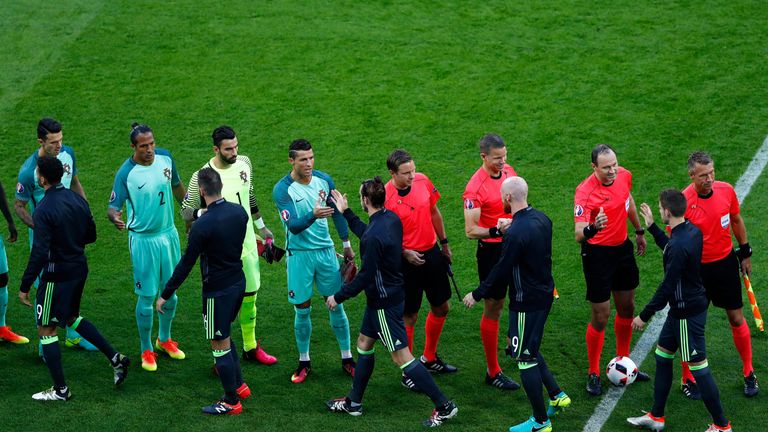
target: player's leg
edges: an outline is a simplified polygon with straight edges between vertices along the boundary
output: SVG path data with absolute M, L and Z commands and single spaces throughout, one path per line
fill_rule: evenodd
M 403 343 L 403 347 L 392 353 L 392 359 L 400 368 L 404 375 L 413 381 L 419 390 L 427 395 L 431 400 L 435 406 L 431 416 L 423 424 L 428 427 L 433 427 L 438 426 L 446 420 L 455 416 L 458 411 L 456 404 L 445 396 L 439 388 L 429 372 L 420 361 L 414 358 L 414 357 Z
M 290 378 L 293 383 L 302 383 L 311 370 L 310 357 L 310 341 L 312 332 L 311 311 L 311 300 L 314 275 L 314 262 L 306 251 L 293 251 L 286 257 L 288 296 L 288 300 L 294 307 L 294 334 L 299 355 L 299 365 Z
M 61 359 L 61 353 L 59 345 L 56 325 L 63 325 L 67 314 L 67 304 L 69 297 L 66 284 L 50 282 L 42 280 L 36 294 L 37 303 L 36 310 L 36 317 L 38 328 L 38 334 L 42 343 L 43 357 L 53 381 L 53 387 L 47 390 L 36 393 L 31 397 L 36 400 L 65 401 L 72 397 L 65 381 Z
M 129 233 L 129 250 L 133 268 L 134 292 L 137 296 L 135 311 L 142 363 L 142 368 L 147 371 L 153 371 L 157 370 L 156 356 L 152 342 L 152 332 L 154 317 L 154 303 L 157 293 L 157 278 L 153 255 L 150 250 L 151 246 L 146 237 Z
M 0 341 L 5 341 L 17 344 L 25 344 L 29 342 L 29 339 L 13 332 L 6 322 L 6 314 L 8 302 L 8 292 L 7 288 L 8 282 L 8 271 L 9 271 L 5 246 L 1 238 L 0 240 Z
M 581 247 L 583 271 L 586 283 L 586 300 L 590 302 L 591 312 L 591 317 L 587 327 L 585 336 L 588 359 L 588 368 L 587 391 L 590 395 L 596 396 L 602 394 L 600 379 L 600 361 L 605 338 L 605 330 L 610 312 L 610 298 L 614 271 L 616 266 L 616 259 L 615 254 L 608 253 L 605 248 L 584 243 Z
M 551 426 L 543 396 L 542 387 L 543 381 L 538 361 L 540 345 L 547 316 L 548 310 L 526 312 L 520 311 L 510 311 L 509 335 L 510 343 L 510 354 L 517 362 L 521 377 L 522 384 L 531 405 L 533 413 L 529 419 L 510 428 L 511 432 L 538 430 L 548 430 Z
M 484 301 L 483 312 L 480 322 L 480 333 L 486 361 L 487 371 L 485 383 L 496 387 L 511 390 L 520 386 L 503 374 L 498 359 L 499 321 L 506 296 L 507 287 L 503 285 L 500 289 L 490 293 Z M 501 243 L 491 243 L 478 241 L 476 253 L 477 267 L 479 280 L 481 284 L 489 274 L 499 258 L 501 249 Z
M 327 297 L 336 293 L 341 287 L 342 283 L 341 276 L 339 272 L 339 264 L 333 247 L 320 250 L 314 251 L 316 266 L 315 280 L 318 291 L 323 297 Z M 342 367 L 347 374 L 354 376 L 354 360 L 352 359 L 349 323 L 348 318 L 345 312 L 343 305 L 339 305 L 333 310 L 329 311 L 329 318 L 330 324 L 338 342 L 342 361 Z
M 591 302 L 591 319 L 586 331 L 586 342 L 589 368 L 588 370 L 587 391 L 590 395 L 597 396 L 602 393 L 600 376 L 601 372 L 600 362 L 605 336 L 605 329 L 610 311 L 610 300 L 599 302 Z M 590 294 L 588 289 L 588 296 Z
M 732 332 L 734 343 L 741 359 L 742 363 L 742 370 L 744 378 L 744 394 L 748 397 L 753 397 L 757 395 L 759 391 L 757 379 L 753 369 L 752 358 L 752 348 L 750 331 L 741 308 L 737 309 L 726 310 Z
M 729 430 L 731 424 L 726 417 L 720 400 L 719 391 L 709 368 L 706 357 L 705 330 L 707 312 L 706 310 L 685 320 L 681 320 L 681 352 L 684 361 L 687 361 L 695 377 L 705 405 L 712 417 L 714 424 L 722 430 Z M 685 329 L 682 325 L 682 321 L 685 321 Z
M 450 309 L 448 301 L 452 294 L 450 283 L 447 274 L 447 263 L 439 248 L 436 246 L 423 254 L 425 262 L 422 266 L 421 281 L 428 301 L 430 305 L 430 310 L 425 321 L 425 345 L 421 361 L 425 363 L 426 367 L 432 372 L 445 373 L 456 372 L 457 368 L 446 364 L 438 357 L 437 352 L 439 341 L 445 321 Z
M 180 246 L 177 230 L 173 227 L 171 230 L 152 238 L 153 255 L 157 257 L 156 263 L 158 263 L 156 296 L 163 291 L 165 285 L 172 275 L 174 269 L 180 258 Z M 172 297 L 168 299 L 162 307 L 163 313 L 158 315 L 159 332 L 155 345 L 157 351 L 167 354 L 171 359 L 181 360 L 185 358 L 185 353 L 178 348 L 178 343 L 171 338 L 172 323 L 175 316 L 178 304 L 178 297 L 175 293 Z
M 540 373 L 542 382 L 547 392 L 549 399 L 549 405 L 547 408 L 547 416 L 551 418 L 551 417 L 555 416 L 568 407 L 571 403 L 571 399 L 559 386 L 546 361 L 541 352 L 539 352 L 536 359 L 538 364 L 538 368 Z
M 403 319 L 409 351 L 413 353 L 414 347 L 414 341 L 415 325 L 418 319 L 418 314 L 422 304 L 423 296 L 423 287 L 420 276 L 420 270 L 421 266 L 415 266 L 402 259 L 402 267 L 405 295 L 403 314 L 402 319 Z M 401 384 L 405 387 L 415 392 L 421 392 L 418 388 L 413 380 L 403 373 L 401 379 Z
M 628 240 L 617 248 L 618 257 L 617 264 L 612 283 L 613 295 L 616 311 L 614 322 L 614 330 L 616 341 L 616 355 L 628 357 L 632 338 L 632 321 L 634 317 L 634 291 L 639 284 L 639 271 L 635 260 L 633 244 Z
M 258 249 L 256 249 L 242 257 L 243 269 L 246 279 L 246 289 L 239 315 L 239 322 L 243 338 L 243 359 L 250 361 L 255 361 L 267 365 L 271 365 L 277 362 L 277 358 L 267 353 L 263 348 L 260 341 L 257 340 L 255 332 L 256 324 L 256 319 L 258 311 L 256 303 L 261 282 Z

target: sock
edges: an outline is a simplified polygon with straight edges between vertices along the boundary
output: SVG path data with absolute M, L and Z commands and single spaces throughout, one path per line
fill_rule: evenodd
M 614 322 L 614 329 L 616 340 L 616 352 L 617 356 L 621 356 L 628 357 L 630 353 L 630 348 L 632 336 L 632 323 L 633 317 L 625 318 L 616 315 Z
M 232 361 L 234 369 L 235 375 L 235 380 L 236 388 L 238 388 L 245 382 L 242 376 L 242 372 L 240 364 L 237 347 L 233 339 L 230 337 L 230 354 Z
M 718 426 L 725 427 L 729 423 L 724 414 L 720 399 L 718 388 L 706 362 L 703 365 L 691 367 L 692 372 L 695 377 L 704 402 L 707 409 L 710 413 L 714 423 Z
M 405 325 L 406 333 L 407 334 L 409 351 L 413 353 L 414 335 L 415 330 L 415 326 L 413 326 Z
M 178 300 L 178 296 L 174 293 L 172 297 L 166 301 L 166 303 L 162 306 L 163 314 L 158 314 L 159 330 L 158 337 L 161 342 L 165 342 L 171 338 L 171 332 L 172 322 L 175 316 Z
M 546 389 L 549 398 L 553 399 L 562 392 L 562 391 L 548 367 L 547 363 L 541 353 L 537 353 L 537 358 L 538 368 L 542 383 Z
M 498 320 L 493 320 L 484 316 L 480 320 L 480 328 L 481 338 L 485 354 L 488 374 L 493 377 L 502 371 L 498 361 L 498 344 L 499 322 Z
M 49 370 L 54 383 L 54 387 L 58 389 L 66 387 L 61 360 L 61 354 L 58 342 L 58 336 L 42 336 L 41 339 L 43 350 L 43 354 L 46 365 Z
M 691 381 L 695 383 L 695 379 L 691 371 L 687 362 L 681 362 L 682 376 L 683 383 L 684 382 Z
M 438 387 L 431 375 L 421 363 L 415 359 L 413 359 L 408 363 L 402 366 L 401 365 L 401 370 L 416 383 L 417 387 L 423 391 L 432 401 L 437 409 L 448 403 L 448 400 Z
M 740 326 L 735 327 L 731 327 L 734 343 L 743 363 L 743 375 L 748 376 L 753 371 L 752 358 L 752 347 L 749 328 L 745 319 Z
M 674 356 L 663 352 L 657 349 L 655 354 L 656 362 L 656 371 L 654 381 L 654 390 L 653 405 L 651 413 L 654 417 L 663 417 L 666 404 L 672 384 L 673 374 L 673 362 Z
M 139 296 L 136 307 L 136 317 L 142 353 L 147 350 L 153 351 L 151 336 L 153 323 L 153 306 L 154 298 L 150 296 Z
M 533 410 L 533 416 L 538 423 L 543 423 L 547 421 L 548 417 L 546 413 L 546 409 L 543 398 L 542 385 L 542 381 L 537 362 L 518 362 L 522 384 Z
M 597 331 L 590 323 L 587 327 L 586 336 L 586 340 L 589 364 L 589 373 L 600 376 L 600 359 L 604 341 L 604 331 Z
M 239 399 L 236 392 L 237 387 L 235 381 L 235 374 L 234 367 L 230 353 L 232 351 L 228 349 L 226 350 L 213 350 L 213 354 L 217 371 L 225 393 L 224 401 L 230 404 L 234 404 L 238 403 Z
M 423 354 L 427 361 L 434 361 L 436 358 L 437 347 L 446 317 L 437 317 L 430 311 L 427 316 L 425 324 L 425 345 Z
M 364 351 L 358 348 L 358 356 L 352 388 L 348 396 L 351 402 L 354 403 L 361 404 L 363 399 L 364 393 L 374 369 L 375 361 L 374 348 L 369 351 Z
M 6 315 L 8 300 L 8 293 L 7 286 L 2 286 L 4 287 L 0 287 L 0 327 L 6 326 Z
M 335 309 L 336 310 L 329 311 L 330 324 L 338 342 L 342 354 L 342 358 L 345 358 L 343 354 L 347 354 L 347 358 L 351 357 L 350 345 L 351 347 L 350 338 L 350 331 L 348 318 L 344 310 L 343 305 L 339 304 Z
M 257 347 L 257 343 L 255 333 L 255 321 L 257 313 L 256 302 L 256 295 L 251 295 L 249 296 L 245 296 L 244 295 L 239 314 L 239 321 L 242 333 L 243 341 L 243 347 L 244 351 L 249 351 Z
M 312 308 L 310 307 L 302 309 L 294 307 L 295 311 L 294 330 L 296 342 L 300 356 L 306 355 L 306 361 L 310 360 L 308 356 L 310 344 L 310 339 L 312 331 L 312 325 L 310 316 Z M 301 356 L 299 360 L 304 360 Z
M 79 316 L 76 321 L 71 326 L 72 329 L 76 329 L 83 338 L 95 346 L 111 361 L 111 360 L 117 352 L 101 334 L 91 322 Z

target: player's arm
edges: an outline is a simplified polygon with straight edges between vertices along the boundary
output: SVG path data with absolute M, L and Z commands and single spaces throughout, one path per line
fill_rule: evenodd
M 295 235 L 299 234 L 312 225 L 316 219 L 313 213 L 309 213 L 299 216 L 295 204 L 290 195 L 286 186 L 280 181 L 273 190 L 273 199 L 277 206 L 281 217 L 285 224 L 286 228 L 290 233 Z
M 382 258 L 382 248 L 377 238 L 371 237 L 365 246 L 360 248 L 365 251 L 362 257 L 362 267 L 356 276 L 351 282 L 344 284 L 340 290 L 333 296 L 336 303 L 339 304 L 350 298 L 355 297 L 368 286 L 375 283 L 375 277 L 378 270 L 379 263 Z
M 70 188 L 73 192 L 75 192 L 82 197 L 87 200 L 87 198 L 85 194 L 84 189 L 77 175 L 78 174 L 74 174 L 71 181 Z
M 123 205 L 129 196 L 127 186 L 127 177 L 129 170 L 124 166 L 119 169 L 114 181 L 112 191 L 110 195 L 107 213 L 108 218 L 110 221 L 118 230 L 122 230 L 126 228 L 126 224 L 122 219 L 122 211 Z
M 52 230 L 48 218 L 46 217 L 45 210 L 35 212 L 34 217 L 35 226 L 34 231 L 32 248 L 26 269 L 22 277 L 20 289 L 21 293 L 28 293 L 34 281 L 40 274 L 48 260 L 52 235 Z
M 485 228 L 479 226 L 479 222 L 481 215 L 481 209 L 477 208 L 469 209 L 464 208 L 465 232 L 469 239 L 481 239 L 501 237 L 502 236 L 497 227 Z
M 674 246 L 667 249 L 667 262 L 663 279 L 649 303 L 645 307 L 640 313 L 639 317 L 643 322 L 647 322 L 655 313 L 663 309 L 672 297 L 674 292 L 681 280 L 682 276 L 681 272 L 685 265 L 686 256 L 684 250 Z
M 7 222 L 9 231 L 9 236 L 8 241 L 12 243 L 16 241 L 18 233 L 13 219 L 10 210 L 5 191 L 1 183 L 0 184 L 0 210 L 5 218 Z
M 188 188 L 180 207 L 180 214 L 183 220 L 189 224 L 195 220 L 204 213 L 205 210 L 201 208 L 201 198 L 199 194 L 198 179 L 198 172 L 194 172 L 190 178 Z
M 748 276 L 751 276 L 751 261 L 752 249 L 748 242 L 747 232 L 744 221 L 739 212 L 736 214 L 731 216 L 731 224 L 734 235 L 739 245 L 738 255 L 741 265 L 742 272 Z
M 440 243 L 442 252 L 449 264 L 452 262 L 452 254 L 445 231 L 444 220 L 436 203 L 430 208 L 431 216 L 431 221 L 436 234 Z
M 641 224 L 638 213 L 637 209 L 636 204 L 632 195 L 630 193 L 629 197 L 630 203 L 628 214 L 629 219 L 635 230 L 636 238 L 637 255 L 641 256 L 645 254 L 647 243 L 644 234 L 644 230 Z
M 174 293 L 186 279 L 191 271 L 202 251 L 203 238 L 203 234 L 198 224 L 195 224 L 190 232 L 187 247 L 179 262 L 176 266 L 161 295 L 164 300 L 170 299 Z
M 172 186 L 172 192 L 176 201 L 181 205 L 183 203 L 185 195 L 186 195 L 186 189 L 182 181 L 179 181 L 178 185 Z
M 342 213 L 349 227 L 358 238 L 362 238 L 367 226 L 348 206 L 348 201 L 347 196 L 342 194 L 337 190 L 331 190 L 331 196 L 330 201 L 337 210 Z

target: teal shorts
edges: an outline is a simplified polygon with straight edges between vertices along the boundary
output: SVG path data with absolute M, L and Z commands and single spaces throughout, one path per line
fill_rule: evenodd
M 288 301 L 292 304 L 302 304 L 311 298 L 313 293 L 313 285 L 317 286 L 318 292 L 323 296 L 329 296 L 338 292 L 342 283 L 339 271 L 339 263 L 334 248 L 330 247 L 325 249 L 292 251 L 287 257 Z
M 165 284 L 170 278 L 180 258 L 180 242 L 176 228 L 172 228 L 163 232 L 155 234 L 143 234 L 129 233 L 129 249 L 133 266 L 133 272 L 135 287 L 134 292 L 138 295 L 155 297 L 165 288 Z
M 6 251 L 3 240 L 0 237 L 0 274 L 3 274 L 8 273 L 9 270 Z
M 246 283 L 245 293 L 250 295 L 251 294 L 255 295 L 258 291 L 260 287 L 260 273 L 258 249 L 254 248 L 251 252 L 241 257 L 243 267 L 243 271 L 245 275 Z

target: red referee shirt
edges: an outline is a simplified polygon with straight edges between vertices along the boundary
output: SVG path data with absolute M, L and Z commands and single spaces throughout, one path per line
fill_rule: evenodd
M 420 173 L 416 173 L 410 191 L 404 196 L 399 196 L 398 191 L 391 179 L 385 186 L 386 196 L 385 207 L 399 216 L 403 226 L 403 249 L 426 251 L 435 245 L 437 237 L 431 219 L 431 208 L 435 206 L 440 197 L 439 193 L 428 177 Z
M 511 218 L 512 215 L 504 211 L 500 189 L 503 182 L 508 178 L 516 175 L 514 169 L 506 163 L 498 178 L 491 177 L 486 170 L 482 167 L 476 171 L 469 181 L 463 194 L 464 208 L 468 210 L 479 208 L 481 211 L 478 226 L 484 228 L 491 228 L 496 226 L 499 218 Z M 501 243 L 502 237 L 498 238 L 493 238 L 481 239 L 485 242 Z
M 617 177 L 610 186 L 603 186 L 594 173 L 588 177 L 576 188 L 574 214 L 574 222 L 582 222 L 593 223 L 599 212 L 600 207 L 603 207 L 604 212 L 608 218 L 608 225 L 586 242 L 590 244 L 609 246 L 616 246 L 622 244 L 627 238 L 627 227 L 626 222 L 630 205 L 630 194 L 632 183 L 632 176 L 629 170 L 619 167 Z
M 725 258 L 733 248 L 730 229 L 732 217 L 740 214 L 740 206 L 734 188 L 728 183 L 716 181 L 712 185 L 713 194 L 707 198 L 701 198 L 696 192 L 692 183 L 683 192 L 687 201 L 687 206 L 685 217 L 700 229 L 703 235 L 702 263 L 710 263 Z

